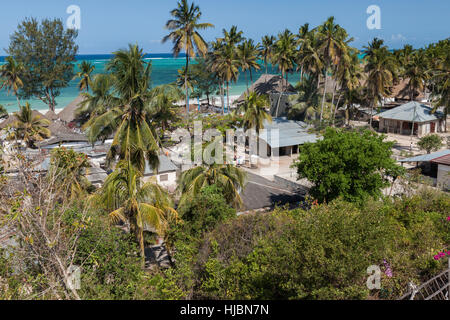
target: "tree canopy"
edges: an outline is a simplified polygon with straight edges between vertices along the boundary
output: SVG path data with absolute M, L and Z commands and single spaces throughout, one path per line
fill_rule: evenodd
M 68 29 L 64 29 L 63 22 L 59 19 L 45 19 L 40 23 L 35 18 L 26 19 L 19 24 L 17 30 L 12 34 L 10 43 L 7 53 L 13 57 L 23 68 L 20 79 L 22 80 L 23 84 L 18 93 L 19 98 L 28 99 L 32 97 L 39 99 L 48 105 L 50 110 L 54 111 L 56 104 L 55 98 L 60 95 L 60 90 L 68 85 L 69 81 L 73 79 L 74 75 L 74 67 L 73 63 L 78 50 L 75 40 L 78 34 L 76 30 Z
M 300 155 L 294 165 L 300 178 L 306 178 L 314 184 L 311 190 L 311 195 L 321 202 L 327 202 L 342 196 L 346 200 L 353 202 L 361 202 L 370 197 L 379 197 L 383 188 L 389 186 L 389 177 L 395 178 L 402 174 L 402 169 L 391 156 L 393 143 L 384 141 L 385 137 L 369 131 L 350 131 L 328 128 L 322 140 L 315 143 L 308 143 L 300 146 Z

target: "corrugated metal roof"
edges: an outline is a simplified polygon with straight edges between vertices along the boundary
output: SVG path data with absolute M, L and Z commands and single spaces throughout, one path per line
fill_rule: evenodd
M 450 166 L 450 154 L 444 156 L 442 156 L 432 160 L 431 162 L 439 164 L 447 165 Z
M 176 171 L 179 169 L 178 168 L 169 158 L 164 155 L 160 155 L 159 157 L 159 161 L 158 174 L 168 172 Z M 149 167 L 147 160 L 145 169 L 144 176 L 152 175 L 153 174 L 153 170 Z
M 315 142 L 319 139 L 316 134 L 311 134 L 307 133 L 308 127 L 304 122 L 289 120 L 283 117 L 284 118 L 273 118 L 272 122 L 270 123 L 266 121 L 264 127 L 259 136 L 263 140 L 272 148 L 278 148 L 282 147 L 300 145 L 309 142 Z
M 376 115 L 381 118 L 397 120 L 413 122 L 422 122 L 433 121 L 439 119 L 443 117 L 442 113 L 438 111 L 432 114 L 432 108 L 430 107 L 415 101 L 412 101 L 387 111 L 382 112 Z
M 450 154 L 450 150 L 446 149 L 448 150 L 444 150 L 436 152 L 430 154 L 426 154 L 413 157 L 400 160 L 398 161 L 401 162 L 428 162 L 440 157 L 445 156 Z

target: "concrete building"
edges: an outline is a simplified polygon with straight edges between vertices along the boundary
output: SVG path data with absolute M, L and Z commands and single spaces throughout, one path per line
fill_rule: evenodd
M 146 182 L 150 181 L 156 177 L 156 181 L 160 185 L 164 187 L 171 192 L 175 191 L 177 184 L 177 173 L 179 170 L 177 166 L 167 157 L 164 155 L 159 155 L 159 165 L 156 176 L 153 170 L 149 166 L 147 161 L 146 165 L 145 172 L 144 171 L 143 181 Z
M 283 117 L 281 118 L 273 118 L 271 123 L 266 121 L 264 125 L 264 130 L 261 131 L 259 135 L 260 141 L 260 147 L 266 147 L 268 157 L 275 158 L 282 156 L 290 156 L 298 153 L 298 146 L 308 142 L 316 142 L 319 138 L 314 134 L 308 133 L 309 126 L 305 123 L 300 121 L 289 120 Z
M 380 113 L 375 116 L 379 121 L 379 131 L 385 133 L 391 133 L 409 135 L 413 132 L 413 135 L 420 137 L 428 134 L 446 131 L 445 128 L 444 113 L 437 111 L 433 113 L 432 108 L 428 106 L 415 101 L 412 101 L 389 110 Z
M 430 162 L 437 164 L 438 165 L 437 180 L 437 186 L 445 190 L 449 190 L 450 192 L 450 154 L 448 154 L 434 159 Z

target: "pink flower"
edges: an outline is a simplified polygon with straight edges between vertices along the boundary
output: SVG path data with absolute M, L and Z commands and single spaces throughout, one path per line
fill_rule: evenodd
M 440 256 L 439 255 L 435 255 L 434 258 L 434 260 L 439 260 L 440 258 Z
M 449 216 L 445 219 L 448 221 L 450 221 L 450 216 Z

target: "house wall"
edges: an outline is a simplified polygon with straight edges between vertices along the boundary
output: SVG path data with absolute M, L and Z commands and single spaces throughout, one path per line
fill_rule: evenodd
M 450 190 L 450 166 L 441 164 L 439 164 L 438 167 L 437 182 L 437 186 L 445 190 Z
M 411 134 L 411 127 L 412 123 L 408 121 L 404 121 L 388 119 L 380 118 L 379 125 L 379 131 L 381 132 L 398 134 L 409 135 Z M 445 131 L 444 130 L 443 120 L 437 120 L 433 121 L 420 123 L 414 123 L 414 126 L 417 127 L 417 130 L 414 130 L 414 134 L 420 137 L 431 133 L 431 125 L 433 122 L 435 126 L 434 133 L 441 132 Z
M 177 183 L 177 173 L 174 171 L 170 172 L 167 172 L 156 175 L 156 182 L 161 186 L 165 188 L 169 191 L 172 192 L 176 189 Z M 153 181 L 154 183 L 155 176 L 151 175 L 152 176 L 145 176 L 143 179 L 144 182 L 149 182 Z

